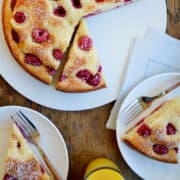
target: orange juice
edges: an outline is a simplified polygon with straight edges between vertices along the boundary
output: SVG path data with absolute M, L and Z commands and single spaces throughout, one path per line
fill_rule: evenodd
M 108 159 L 104 158 L 99 158 L 90 162 L 87 167 L 85 173 L 84 179 L 89 180 L 119 180 L 123 180 L 125 179 L 121 176 L 120 171 L 118 167 L 115 163 Z

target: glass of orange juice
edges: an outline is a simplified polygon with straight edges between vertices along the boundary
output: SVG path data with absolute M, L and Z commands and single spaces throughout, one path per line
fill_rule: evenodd
M 124 180 L 124 179 L 120 173 L 120 170 L 116 164 L 110 160 L 106 158 L 97 158 L 89 163 L 86 169 L 84 177 L 84 180 Z

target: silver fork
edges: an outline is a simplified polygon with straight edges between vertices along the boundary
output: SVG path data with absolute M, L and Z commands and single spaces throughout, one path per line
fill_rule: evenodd
M 11 116 L 11 119 L 16 123 L 18 127 L 21 131 L 23 135 L 27 140 L 27 141 L 35 146 L 39 152 L 50 172 L 54 179 L 55 180 L 61 180 L 61 178 L 52 164 L 43 150 L 40 145 L 39 142 L 40 135 L 38 130 L 35 126 L 25 114 L 20 111 L 19 112 L 15 112 L 17 113 L 13 115 L 15 116 Z
M 124 111 L 120 114 L 119 118 L 121 121 L 125 120 L 125 125 L 129 124 L 133 119 L 143 111 L 147 109 L 147 108 L 151 106 L 152 102 L 161 97 L 166 95 L 167 94 L 171 91 L 180 86 L 180 81 L 176 83 L 168 88 L 169 89 L 163 90 L 163 91 L 156 95 L 151 97 L 147 96 L 143 96 L 136 99 L 129 105 L 126 107 Z

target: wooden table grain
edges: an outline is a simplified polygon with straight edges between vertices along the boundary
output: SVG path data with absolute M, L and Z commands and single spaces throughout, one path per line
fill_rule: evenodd
M 115 132 L 105 128 L 105 125 L 114 102 L 108 104 L 104 106 L 91 110 L 76 112 L 59 111 L 50 109 L 37 104 L 32 102 L 24 97 L 18 93 L 6 82 L 0 76 L 0 106 L 11 105 L 16 105 L 23 106 L 31 108 L 40 112 L 49 118 L 57 127 L 61 132 L 66 142 L 68 148 L 70 161 L 70 166 L 68 180 L 78 180 L 83 179 L 84 172 L 87 164 L 92 160 L 98 157 L 106 157 L 114 161 L 120 168 L 125 179 L 130 180 L 136 180 L 140 179 L 127 165 L 123 159 L 118 149 L 116 141 Z M 168 17 L 167 30 L 168 34 L 180 39 L 180 0 L 167 0 L 168 7 L 167 12 Z

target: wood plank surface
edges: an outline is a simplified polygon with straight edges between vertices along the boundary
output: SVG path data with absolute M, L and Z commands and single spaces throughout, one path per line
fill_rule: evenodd
M 69 180 L 78 180 L 83 179 L 83 175 L 87 164 L 89 162 L 95 158 L 100 157 L 107 157 L 117 163 L 120 168 L 125 179 L 130 180 L 136 180 L 141 179 L 134 173 L 130 169 L 124 161 L 118 149 L 116 141 L 115 132 L 106 129 L 105 126 L 107 120 L 110 112 L 113 105 L 113 102 L 101 107 L 91 110 L 76 112 L 59 111 L 50 109 L 39 105 L 28 100 L 18 93 L 10 86 L 0 77 L 0 106 L 11 105 L 18 105 L 28 107 L 36 110 L 40 112 L 49 118 L 56 125 L 63 135 L 67 145 L 69 152 L 70 161 Z M 168 6 L 168 21 L 167 30 L 169 34 L 177 38 L 180 38 L 180 0 L 170 0 L 167 2 Z

